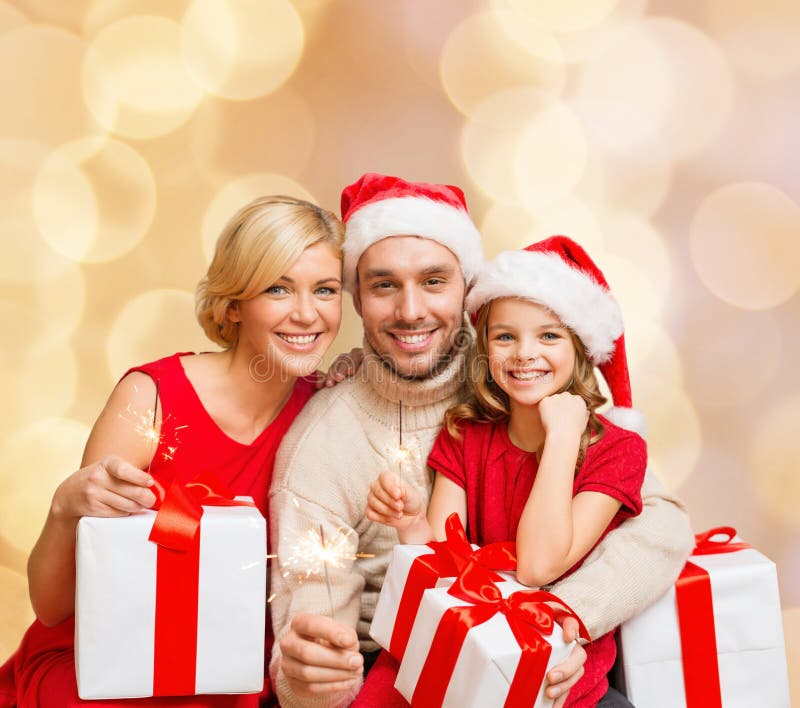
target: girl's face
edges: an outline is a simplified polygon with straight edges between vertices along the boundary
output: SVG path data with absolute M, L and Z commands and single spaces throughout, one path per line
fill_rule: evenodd
M 550 310 L 530 301 L 514 298 L 502 298 L 491 302 L 488 320 L 488 361 L 490 374 L 501 389 L 508 394 L 512 409 L 516 406 L 537 406 L 542 399 L 564 389 L 572 377 L 576 361 L 576 354 L 570 332 Z
M 277 375 L 283 380 L 311 374 L 317 369 L 323 356 L 337 334 L 341 320 L 341 260 L 327 243 L 319 242 L 306 249 L 283 276 L 254 298 L 235 302 L 228 310 L 229 319 L 240 323 L 237 348 L 244 348 L 253 356 L 251 372 L 260 378 L 269 379 Z

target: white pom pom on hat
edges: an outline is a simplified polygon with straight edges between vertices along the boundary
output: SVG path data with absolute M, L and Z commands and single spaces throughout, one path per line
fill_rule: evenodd
M 632 395 L 624 339 L 624 330 L 621 312 L 618 304 L 611 294 L 604 275 L 581 246 L 565 236 L 554 236 L 517 251 L 502 252 L 484 266 L 467 298 L 467 309 L 474 317 L 483 305 L 497 298 L 512 297 L 527 299 L 545 306 L 579 337 L 585 346 L 589 360 L 599 368 L 611 391 L 614 406 L 603 415 L 615 424 L 644 436 L 646 429 L 643 414 L 632 407 Z

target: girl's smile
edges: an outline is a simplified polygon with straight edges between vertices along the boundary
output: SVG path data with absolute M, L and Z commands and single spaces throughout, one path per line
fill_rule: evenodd
M 516 298 L 502 298 L 491 302 L 488 323 L 488 340 L 489 370 L 492 377 L 503 391 L 508 395 L 512 406 L 536 406 L 544 398 L 562 390 L 567 386 L 575 366 L 575 349 L 570 332 L 550 310 L 532 301 Z

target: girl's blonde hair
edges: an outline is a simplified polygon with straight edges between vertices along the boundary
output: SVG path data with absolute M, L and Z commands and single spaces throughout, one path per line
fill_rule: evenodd
M 340 259 L 344 230 L 341 221 L 332 213 L 306 201 L 286 196 L 264 196 L 254 200 L 239 210 L 225 226 L 217 242 L 214 255 L 206 275 L 198 284 L 195 297 L 197 319 L 208 337 L 225 349 L 233 348 L 238 338 L 238 327 L 226 317 L 227 311 L 232 302 L 253 298 L 285 274 L 306 248 L 321 242 L 328 243 Z
M 444 423 L 449 433 L 460 439 L 459 422 L 471 420 L 496 423 L 507 421 L 510 416 L 511 410 L 508 394 L 500 388 L 490 375 L 488 347 L 488 323 L 491 305 L 491 300 L 480 309 L 475 326 L 476 332 L 475 344 L 470 348 L 467 357 L 467 389 L 462 401 L 449 409 L 445 414 Z M 566 387 L 562 390 L 581 397 L 589 410 L 589 420 L 581 438 L 579 454 L 576 464 L 576 472 L 582 463 L 588 446 L 599 440 L 604 433 L 604 428 L 594 411 L 606 402 L 606 398 L 601 394 L 593 366 L 588 358 L 583 343 L 575 333 L 568 329 L 576 354 L 576 358 L 572 376 Z

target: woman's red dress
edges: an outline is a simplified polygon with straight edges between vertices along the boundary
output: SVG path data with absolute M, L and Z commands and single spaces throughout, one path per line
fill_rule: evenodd
M 204 471 L 211 471 L 236 494 L 251 496 L 262 513 L 266 516 L 269 487 L 276 453 L 283 436 L 316 387 L 310 379 L 298 379 L 291 396 L 278 415 L 251 444 L 243 444 L 232 439 L 221 430 L 206 410 L 185 374 L 181 358 L 192 354 L 180 353 L 130 370 L 143 372 L 158 382 L 162 419 L 161 438 L 150 469 L 154 477 L 167 484 L 174 478 L 189 481 Z M 0 706 L 18 706 L 22 708 L 71 708 L 75 706 L 180 706 L 184 708 L 248 708 L 276 704 L 266 671 L 273 641 L 271 623 L 267 617 L 265 644 L 265 685 L 261 695 L 205 696 L 97 701 L 82 701 L 77 694 L 73 649 L 74 617 L 54 627 L 47 627 L 36 621 L 28 629 L 17 651 L 0 669 Z M 132 413 L 131 426 L 137 422 Z

